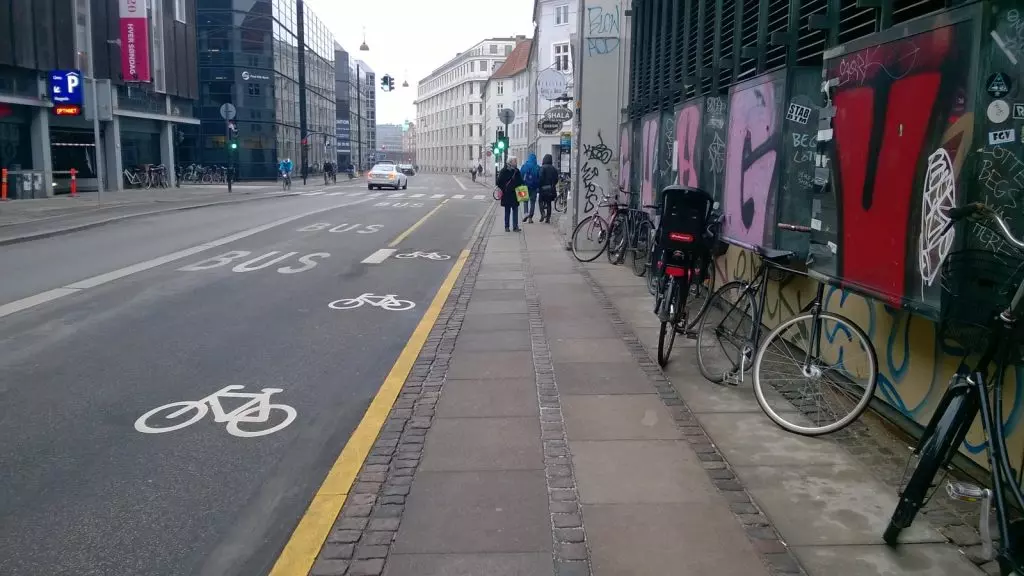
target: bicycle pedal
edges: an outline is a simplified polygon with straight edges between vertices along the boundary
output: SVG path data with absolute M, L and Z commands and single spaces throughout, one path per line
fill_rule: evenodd
M 974 503 L 990 498 L 992 494 L 990 490 L 970 483 L 958 481 L 948 481 L 946 487 L 946 492 L 950 498 L 958 501 Z

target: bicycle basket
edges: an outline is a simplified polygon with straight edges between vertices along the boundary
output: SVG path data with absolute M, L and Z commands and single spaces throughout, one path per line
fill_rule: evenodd
M 993 318 L 1009 305 L 1018 287 L 1024 278 L 1024 260 L 1020 255 L 973 249 L 967 249 L 950 253 L 944 262 L 941 274 L 942 295 L 940 311 L 940 338 L 958 344 L 967 353 L 980 353 L 987 347 Z

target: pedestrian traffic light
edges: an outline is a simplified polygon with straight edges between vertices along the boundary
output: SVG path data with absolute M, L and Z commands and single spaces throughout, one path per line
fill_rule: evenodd
M 497 143 L 497 151 L 502 152 L 506 150 L 508 146 L 508 139 L 505 137 L 500 137 Z
M 389 84 L 388 81 L 388 77 L 389 76 L 385 75 L 381 77 L 381 89 L 387 92 Z
M 238 129 L 236 123 L 230 120 L 227 125 L 228 144 L 229 148 L 233 150 L 238 148 Z
M 387 76 L 388 87 L 388 91 L 394 91 L 395 87 L 394 78 L 389 76 Z

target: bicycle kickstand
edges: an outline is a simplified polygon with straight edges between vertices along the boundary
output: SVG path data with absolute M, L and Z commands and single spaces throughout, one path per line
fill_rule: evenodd
M 964 502 L 976 503 L 980 502 L 981 509 L 980 511 L 979 532 L 982 547 L 981 556 L 986 562 L 994 558 L 993 541 L 991 536 L 990 519 L 990 512 L 992 505 L 993 494 L 990 489 L 959 481 L 948 481 L 946 487 L 947 494 L 952 499 Z

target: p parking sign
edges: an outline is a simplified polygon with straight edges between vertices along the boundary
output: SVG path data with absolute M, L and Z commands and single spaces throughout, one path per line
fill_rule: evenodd
M 49 96 L 55 107 L 55 114 L 60 115 L 79 115 L 84 101 L 84 87 L 80 70 L 53 70 L 49 76 Z

